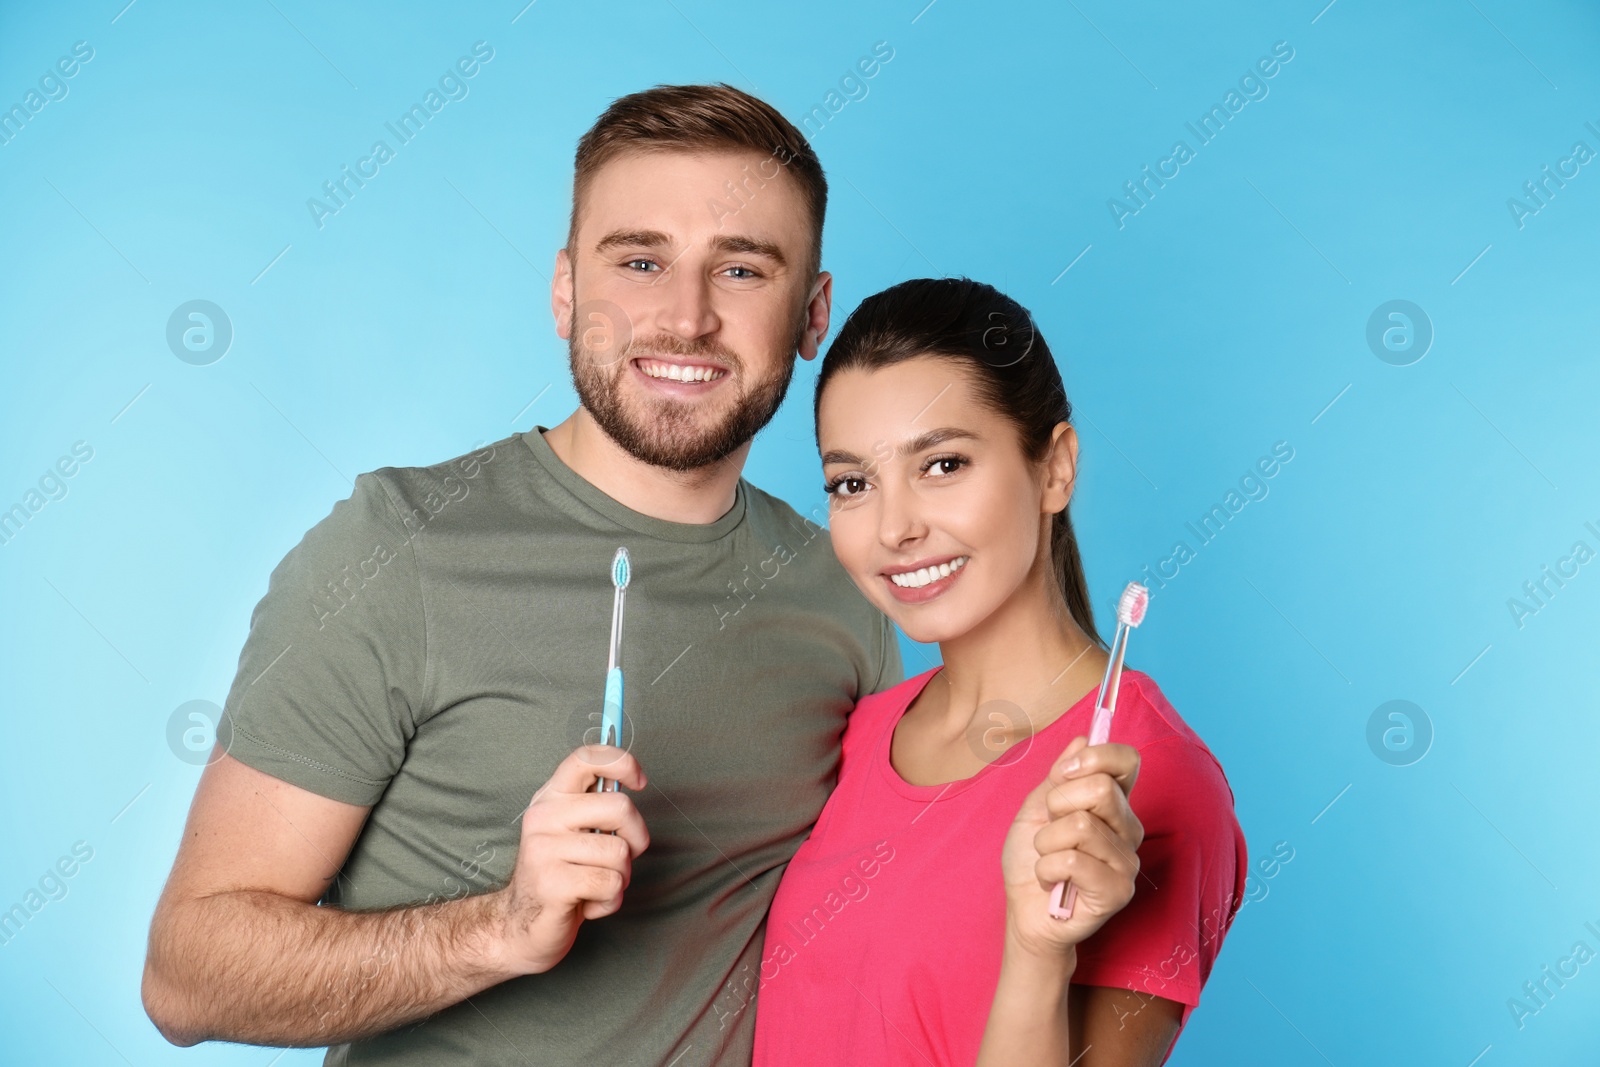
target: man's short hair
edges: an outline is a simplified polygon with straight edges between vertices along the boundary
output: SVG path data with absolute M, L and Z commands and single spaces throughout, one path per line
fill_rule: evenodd
M 821 244 L 828 189 L 822 167 L 804 135 L 770 104 L 724 83 L 695 85 L 661 85 L 616 99 L 579 140 L 576 154 L 572 211 L 567 246 L 573 255 L 583 197 L 602 165 L 621 155 L 635 151 L 756 151 L 768 156 L 741 188 L 740 197 L 748 197 L 762 184 L 786 172 L 798 185 L 811 214 L 813 240 L 810 271 L 813 277 L 820 268 Z M 729 211 L 737 209 L 741 200 L 727 196 Z

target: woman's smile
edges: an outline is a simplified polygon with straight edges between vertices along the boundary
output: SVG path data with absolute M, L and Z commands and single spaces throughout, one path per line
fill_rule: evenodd
M 881 572 L 891 594 L 902 603 L 911 604 L 925 603 L 942 595 L 952 587 L 971 557 L 966 555 L 946 556 L 922 560 L 903 566 L 890 566 Z

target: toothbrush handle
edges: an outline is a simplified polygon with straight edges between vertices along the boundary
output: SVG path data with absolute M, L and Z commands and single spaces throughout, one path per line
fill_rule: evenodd
M 623 714 L 623 676 L 620 668 L 614 667 L 607 672 L 601 727 L 601 743 L 621 747 L 624 721 Z M 617 791 L 620 787 L 618 782 L 601 780 L 600 791 Z
M 1050 899 L 1049 914 L 1056 919 L 1071 919 L 1077 894 L 1076 887 L 1063 882 L 1055 885 Z M 1091 726 L 1089 745 L 1103 744 L 1108 742 L 1111 723 L 1114 713 L 1114 707 L 1109 704 L 1097 705 Z
M 1076 887 L 1063 882 L 1055 885 L 1049 902 L 1049 914 L 1056 919 L 1070 919 L 1073 913 L 1077 892 Z
M 1090 746 L 1108 743 L 1126 648 L 1128 628 L 1120 625 L 1113 641 L 1113 647 L 1106 674 L 1099 693 L 1088 739 Z M 1068 919 L 1072 916 L 1077 894 L 1076 887 L 1063 882 L 1054 885 L 1049 904 L 1049 914 L 1055 919 Z
M 1090 746 L 1105 744 L 1108 741 L 1113 717 L 1115 712 L 1114 705 L 1108 704 L 1097 706 L 1092 722 L 1088 740 Z

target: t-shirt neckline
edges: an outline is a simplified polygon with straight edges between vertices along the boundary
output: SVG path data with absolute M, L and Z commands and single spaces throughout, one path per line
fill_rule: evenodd
M 1035 744 L 1061 730 L 1060 725 L 1083 704 L 1092 701 L 1098 690 L 1098 686 L 1090 689 L 1049 724 L 1030 736 L 1028 740 L 1012 747 L 1006 754 L 981 769 L 971 777 L 950 782 L 924 786 L 907 782 L 893 766 L 891 758 L 893 733 L 914 702 L 935 676 L 945 670 L 942 664 L 926 673 L 921 682 L 908 696 L 903 707 L 893 716 L 878 739 L 874 760 L 884 781 L 896 792 L 909 799 L 930 802 L 956 796 L 979 785 L 993 775 L 1022 762 Z M 1126 668 L 1124 677 L 1133 671 Z
M 611 497 L 575 472 L 556 454 L 544 436 L 548 427 L 536 425 L 529 430 L 518 435 L 547 474 L 582 505 L 625 528 L 646 536 L 666 541 L 684 543 L 706 543 L 720 539 L 741 525 L 747 512 L 748 496 L 745 480 L 741 477 L 736 484 L 734 504 L 722 516 L 708 524 L 671 522 L 638 512 Z

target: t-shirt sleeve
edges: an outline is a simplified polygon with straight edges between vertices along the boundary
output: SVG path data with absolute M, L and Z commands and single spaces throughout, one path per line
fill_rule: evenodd
M 1140 747 L 1141 767 L 1129 804 L 1145 829 L 1134 896 L 1127 906 L 1080 946 L 1073 983 L 1123 988 L 1185 1004 L 1184 1020 L 1195 1006 L 1240 902 L 1237 885 L 1241 877 L 1243 839 L 1234 814 L 1232 793 L 1219 766 L 1206 750 L 1182 737 L 1170 735 Z
M 905 680 L 903 665 L 896 628 L 886 615 L 880 615 L 879 645 L 880 649 L 880 668 L 876 684 L 863 695 L 868 695 L 892 688 Z
M 218 741 L 231 756 L 267 774 L 332 799 L 367 807 L 376 802 L 401 764 L 420 711 L 426 677 L 426 633 L 420 577 L 412 542 L 377 473 L 358 475 L 352 495 L 338 503 L 272 571 L 266 594 L 256 606 L 218 731 Z

